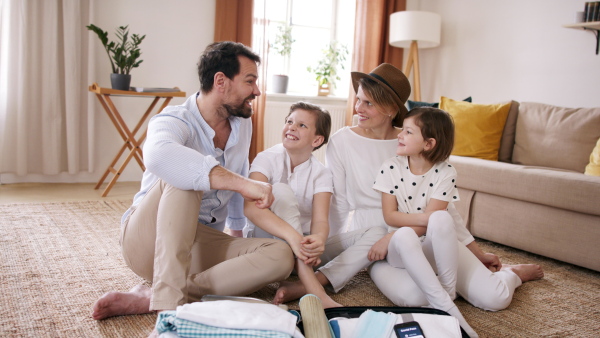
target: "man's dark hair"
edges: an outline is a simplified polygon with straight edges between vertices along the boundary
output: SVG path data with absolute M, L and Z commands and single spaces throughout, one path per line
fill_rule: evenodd
M 316 126 L 315 135 L 324 137 L 324 141 L 318 146 L 313 149 L 313 151 L 317 150 L 327 143 L 330 135 L 331 129 L 331 117 L 328 111 L 317 105 L 306 102 L 300 101 L 291 105 L 289 112 L 285 119 L 286 122 L 288 118 L 295 110 L 300 109 L 307 111 L 314 115 L 316 118 L 315 128 Z
M 200 82 L 200 89 L 204 94 L 208 93 L 212 90 L 214 83 L 214 75 L 218 72 L 223 72 L 227 78 L 232 79 L 240 73 L 240 63 L 238 57 L 243 56 L 260 65 L 261 58 L 249 48 L 241 43 L 227 41 L 211 43 L 201 55 L 198 64 L 198 74 Z

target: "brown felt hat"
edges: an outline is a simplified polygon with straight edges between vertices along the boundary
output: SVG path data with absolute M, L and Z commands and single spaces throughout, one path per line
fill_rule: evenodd
M 359 72 L 351 72 L 351 76 L 355 92 L 357 92 L 359 85 L 359 80 L 363 78 L 368 78 L 382 85 L 389 93 L 400 107 L 401 115 L 407 115 L 408 111 L 405 105 L 411 92 L 411 87 L 408 79 L 402 71 L 390 64 L 386 63 L 382 63 L 369 73 L 368 74 Z

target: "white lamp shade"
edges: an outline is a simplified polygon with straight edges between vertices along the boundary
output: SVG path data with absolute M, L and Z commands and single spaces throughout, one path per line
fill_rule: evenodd
M 418 41 L 418 48 L 429 48 L 438 46 L 440 44 L 441 26 L 441 16 L 436 13 L 420 11 L 400 11 L 390 15 L 390 25 L 389 42 L 393 47 L 406 48 L 410 47 L 412 41 Z

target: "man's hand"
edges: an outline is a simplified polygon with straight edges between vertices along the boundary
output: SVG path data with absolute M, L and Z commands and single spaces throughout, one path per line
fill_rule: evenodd
M 249 179 L 228 170 L 217 164 L 210 172 L 209 176 L 211 189 L 220 190 L 227 190 L 239 192 L 244 199 L 255 202 L 257 207 L 261 209 L 269 208 L 274 200 L 272 193 L 272 186 L 265 182 Z
M 369 251 L 368 256 L 369 261 L 376 261 L 385 259 L 387 255 L 388 251 L 388 246 L 390 241 L 393 234 L 388 234 L 382 238 L 373 245 Z
M 254 180 L 247 179 L 243 186 L 240 190 L 240 194 L 247 200 L 253 201 L 259 209 L 265 209 L 270 207 L 274 200 L 274 197 L 272 193 L 272 188 L 271 184 Z

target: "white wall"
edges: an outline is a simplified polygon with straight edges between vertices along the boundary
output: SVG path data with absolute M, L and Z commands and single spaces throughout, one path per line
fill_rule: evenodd
M 600 55 L 595 55 L 596 39 L 592 32 L 561 27 L 565 24 L 574 23 L 575 12 L 584 10 L 585 0 L 513 0 L 497 1 L 463 0 L 446 1 L 442 0 L 408 0 L 407 9 L 436 12 L 442 16 L 442 34 L 440 47 L 419 50 L 421 70 L 422 101 L 438 101 L 441 95 L 460 100 L 471 95 L 475 103 L 495 103 L 512 99 L 519 101 L 539 102 L 567 107 L 600 107 Z
M 122 25 L 129 25 L 130 33 L 147 34 L 141 45 L 143 63 L 139 67 L 132 70 L 132 86 L 149 87 L 178 87 L 189 95 L 199 89 L 199 84 L 196 67 L 199 56 L 207 45 L 213 41 L 214 27 L 215 0 L 182 0 L 174 1 L 152 0 L 94 0 L 93 5 L 91 22 L 109 32 L 112 37 L 115 28 Z M 90 181 L 98 180 L 122 144 L 120 137 L 100 105 L 96 103 L 96 137 L 97 143 L 95 161 L 95 168 Z M 128 123 L 135 124 L 152 100 L 145 98 L 115 98 L 113 101 Z M 90 83 L 96 81 L 103 87 L 110 87 L 110 64 L 100 42 L 94 35 L 92 41 L 96 48 L 96 61 L 95 75 L 90 79 Z M 119 180 L 124 181 L 140 181 L 143 172 L 133 159 Z M 182 104 L 186 98 L 174 98 L 170 104 Z
M 205 47 L 213 41 L 214 29 L 215 0 L 180 0 L 174 1 L 152 0 L 91 0 L 90 11 L 90 22 L 109 32 L 109 39 L 116 40 L 114 33 L 118 26 L 129 25 L 130 34 L 134 33 L 147 36 L 140 46 L 143 61 L 139 67 L 132 70 L 132 86 L 149 87 L 178 87 L 189 95 L 199 89 L 199 84 L 196 67 L 197 60 Z M 123 143 L 121 138 L 93 93 L 88 93 L 88 99 L 95 109 L 93 138 L 95 142 L 92 172 L 81 172 L 76 175 L 63 174 L 50 176 L 38 175 L 30 175 L 19 177 L 12 174 L 2 174 L 1 183 L 32 182 L 95 182 L 101 177 Z M 89 40 L 95 65 L 90 71 L 89 84 L 96 82 L 103 87 L 110 87 L 110 63 L 102 45 L 94 33 L 89 31 Z M 129 126 L 133 127 L 151 103 L 151 98 L 112 97 L 113 102 Z M 118 181 L 139 181 L 143 175 L 140 167 L 132 160 Z M 182 104 L 185 98 L 174 98 L 170 104 Z M 113 178 L 111 173 L 105 183 Z
M 500 2 L 473 0 L 408 0 L 408 9 L 437 12 L 442 16 L 442 39 L 440 47 L 420 50 L 422 101 L 437 101 L 441 95 L 456 99 L 472 96 L 475 103 L 494 103 L 513 99 L 519 101 L 533 101 L 569 107 L 600 107 L 600 95 L 595 93 L 600 86 L 600 55 L 595 55 L 595 37 L 592 32 L 563 28 L 562 24 L 573 23 L 575 11 L 583 11 L 585 0 L 507 0 Z M 206 45 L 213 41 L 215 0 L 92 0 L 92 23 L 112 33 L 117 26 L 128 24 L 131 32 L 148 35 L 141 45 L 144 63 L 132 71 L 132 85 L 155 87 L 178 86 L 190 95 L 199 88 L 195 67 L 198 57 Z M 113 126 L 93 95 L 89 94 L 96 106 L 95 131 L 96 145 L 93 172 L 83 172 L 77 175 L 65 175 L 17 178 L 2 174 L 2 183 L 39 181 L 46 182 L 96 182 L 103 173 L 122 143 Z M 108 87 L 110 68 L 106 55 L 95 35 L 89 41 L 95 49 L 96 66 L 89 80 Z M 115 103 L 128 122 L 134 122 L 149 103 L 147 99 L 116 99 Z M 142 173 L 136 163 L 131 162 L 119 181 L 139 181 Z M 175 105 L 184 102 L 182 98 L 172 100 Z

